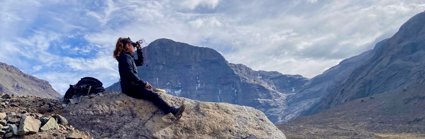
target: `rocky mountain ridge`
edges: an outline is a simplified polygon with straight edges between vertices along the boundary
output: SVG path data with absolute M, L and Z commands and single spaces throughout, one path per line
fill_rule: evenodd
M 424 81 L 425 73 L 425 47 L 423 47 L 425 44 L 425 12 L 413 17 L 403 25 L 401 27 L 399 31 L 392 37 L 383 41 L 376 45 L 372 51 L 372 55 L 370 59 L 363 61 L 364 63 L 353 71 L 348 77 L 346 81 L 342 83 L 329 92 L 333 92 L 327 96 L 320 102 L 316 106 L 311 108 L 307 113 L 315 113 L 349 101 L 370 96 L 377 94 L 390 92 L 401 88 L 405 88 Z M 417 94 L 420 95 L 425 95 L 425 94 Z
M 408 20 L 393 37 L 384 40 L 376 44 L 374 49 L 345 60 L 322 74 L 317 76 L 312 79 L 295 95 L 288 97 L 288 106 L 285 111 L 284 122 L 300 115 L 310 115 L 333 107 L 349 101 L 382 93 L 388 92 L 395 89 L 403 88 L 416 81 L 421 79 L 422 67 L 425 65 L 421 62 L 424 57 L 422 55 L 424 48 L 423 31 L 424 13 L 421 13 Z
M 350 75 L 355 69 L 364 64 L 361 62 L 371 58 L 371 51 L 367 51 L 357 56 L 352 57 L 342 61 L 337 65 L 325 71 L 324 73 L 317 76 L 308 81 L 296 94 L 289 96 L 287 100 L 288 104 L 283 114 L 283 122 L 286 122 L 301 115 L 310 108 L 312 107 L 320 101 L 332 91 L 329 90 L 332 90 L 338 86 L 341 82 L 345 82 L 350 77 L 346 75 Z
M 229 63 L 229 65 L 235 72 L 237 74 L 245 81 L 251 83 L 255 84 L 259 84 L 263 86 L 268 87 L 272 90 L 276 90 L 279 92 L 287 94 L 294 93 L 301 89 L 304 84 L 309 80 L 300 75 L 285 75 L 281 73 L 274 71 L 261 71 L 263 70 L 257 71 L 253 70 L 247 66 L 242 64 L 237 64 Z
M 22 96 L 37 96 L 45 98 L 54 98 L 58 99 L 61 95 L 54 90 L 50 84 L 46 81 L 42 80 L 30 75 L 24 73 L 15 67 L 7 64 L 3 63 L 0 62 L 0 93 L 10 94 Z
M 280 128 L 284 131 L 292 134 L 288 137 L 295 138 L 310 138 L 315 137 L 338 138 L 380 138 L 384 137 L 393 138 L 424 138 L 425 128 L 424 123 L 425 113 L 422 113 L 425 109 L 425 15 L 425 11 L 416 15 L 400 27 L 399 31 L 393 36 L 378 43 L 373 50 L 360 55 L 343 62 L 327 72 L 311 80 L 310 83 L 314 81 L 318 81 L 319 77 L 332 77 L 328 80 L 339 81 L 321 86 L 319 82 L 314 85 L 308 84 L 306 86 L 321 87 L 325 87 L 325 90 L 314 91 L 315 88 L 304 88 L 304 90 L 310 90 L 311 92 L 301 92 L 296 94 L 290 101 L 300 107 L 303 101 L 310 103 L 303 109 L 294 114 L 304 115 L 296 119 L 280 125 Z M 321 96 L 302 96 L 315 93 L 321 94 Z

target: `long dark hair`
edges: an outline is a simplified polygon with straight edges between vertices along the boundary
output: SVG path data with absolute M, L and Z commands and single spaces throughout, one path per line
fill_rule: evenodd
M 131 42 L 129 38 L 120 38 L 122 37 L 118 38 L 117 42 L 116 43 L 115 49 L 113 53 L 113 56 L 116 60 L 118 56 L 119 57 L 121 53 L 128 51 L 126 45 Z

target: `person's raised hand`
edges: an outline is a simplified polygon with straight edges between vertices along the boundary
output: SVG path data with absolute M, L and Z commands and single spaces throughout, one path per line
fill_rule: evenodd
M 152 85 L 148 83 L 146 83 L 145 88 L 150 89 L 152 89 Z
M 141 49 L 141 48 L 143 44 L 144 42 L 145 44 L 145 40 L 143 39 L 141 39 L 136 42 L 138 44 L 137 48 L 140 49 Z

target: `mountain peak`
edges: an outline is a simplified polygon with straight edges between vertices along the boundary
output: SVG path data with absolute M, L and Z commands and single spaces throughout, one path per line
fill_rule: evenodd
M 411 18 L 405 23 L 401 26 L 398 32 L 395 36 L 398 36 L 398 38 L 405 38 L 420 37 L 424 38 L 423 37 L 425 34 L 425 12 L 423 12 L 416 15 Z
M 150 43 L 152 45 L 157 46 L 159 44 L 163 44 L 176 43 L 174 40 L 166 38 L 161 38 L 157 39 Z
M 180 63 L 180 64 L 197 62 L 202 61 L 216 61 L 221 63 L 219 64 L 225 64 L 226 61 L 222 55 L 218 52 L 213 49 L 204 47 L 200 47 L 187 44 L 188 43 L 177 42 L 170 39 L 162 38 L 156 40 L 151 43 L 146 47 L 144 49 L 145 58 L 148 64 L 165 64 Z
M 3 63 L 0 62 L 0 93 L 12 94 L 20 96 L 36 96 L 46 98 L 59 98 L 60 94 L 56 92 L 48 82 L 44 80 L 39 79 L 35 77 L 24 73 L 17 68 L 13 66 Z
M 161 38 L 157 39 L 152 42 L 147 46 L 150 47 L 188 47 L 198 49 L 209 49 L 215 51 L 215 50 L 205 47 L 194 46 L 186 43 L 175 41 L 171 39 L 165 38 Z

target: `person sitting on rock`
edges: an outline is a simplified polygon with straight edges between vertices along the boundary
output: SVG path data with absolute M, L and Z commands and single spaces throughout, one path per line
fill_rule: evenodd
M 114 58 L 118 61 L 118 65 L 120 77 L 120 82 L 121 88 L 123 93 L 129 96 L 134 98 L 147 100 L 152 102 L 156 106 L 166 114 L 171 113 L 176 117 L 176 120 L 180 119 L 182 115 L 185 108 L 184 104 L 178 108 L 172 107 L 160 97 L 158 93 L 154 92 L 151 85 L 149 83 L 142 80 L 138 77 L 138 71 L 136 66 L 140 66 L 143 65 L 143 56 L 141 46 L 139 42 L 136 43 L 131 41 L 130 38 L 119 38 L 116 43 L 116 47 L 113 53 Z M 137 48 L 137 52 L 138 60 L 134 59 L 133 54 L 134 56 L 135 47 Z

